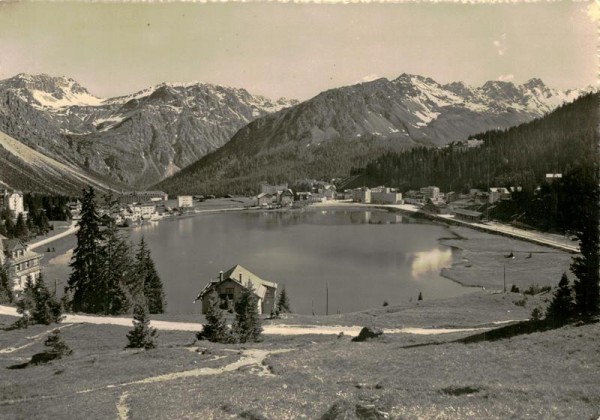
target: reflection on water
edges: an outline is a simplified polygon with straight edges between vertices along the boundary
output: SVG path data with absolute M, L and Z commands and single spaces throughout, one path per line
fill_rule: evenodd
M 452 263 L 452 252 L 450 248 L 443 249 L 435 248 L 429 251 L 413 253 L 414 257 L 413 259 L 411 271 L 412 275 L 415 279 L 428 272 L 439 272 L 442 268 L 447 267 Z
M 470 290 L 440 276 L 439 269 L 452 263 L 455 256 L 452 250 L 439 244 L 438 238 L 448 235 L 444 228 L 437 225 L 418 223 L 411 219 L 387 211 L 329 210 L 319 211 L 272 211 L 208 214 L 185 218 L 165 220 L 157 224 L 144 225 L 131 231 L 131 240 L 136 244 L 144 234 L 164 284 L 168 302 L 168 310 L 172 313 L 200 313 L 200 306 L 192 304 L 192 300 L 208 281 L 236 264 L 241 264 L 260 277 L 286 286 L 295 312 L 310 314 L 314 305 L 315 314 L 325 313 L 325 285 L 329 283 L 329 303 L 330 313 L 355 311 L 380 306 L 384 300 L 391 304 L 415 299 L 420 291 L 428 299 L 456 296 Z

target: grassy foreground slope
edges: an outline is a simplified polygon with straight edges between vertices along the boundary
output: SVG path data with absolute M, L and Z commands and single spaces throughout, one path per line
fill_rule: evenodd
M 0 418 L 128 418 L 132 419 L 179 418 L 217 419 L 226 418 L 281 419 L 312 418 L 411 418 L 597 418 L 600 413 L 600 325 L 570 326 L 547 332 L 521 336 L 506 340 L 465 345 L 453 342 L 469 333 L 424 336 L 404 334 L 388 335 L 373 342 L 355 343 L 349 337 L 323 336 L 265 336 L 262 343 L 241 346 L 195 342 L 191 333 L 161 332 L 157 349 L 146 352 L 124 350 L 126 327 L 64 324 L 61 334 L 74 351 L 73 356 L 44 365 L 15 371 L 5 368 L 23 362 L 42 349 L 45 334 L 52 327 L 38 326 L 22 331 L 5 331 L 0 336 Z M 515 294 L 495 295 L 480 292 L 461 302 L 473 306 L 463 317 L 455 317 L 456 303 L 451 300 L 384 308 L 365 314 L 373 325 L 404 326 L 418 318 L 419 310 L 432 325 L 471 325 L 492 319 L 487 313 L 506 318 L 508 309 L 517 319 L 530 309 L 514 305 Z M 7 324 L 15 319 L 6 317 L 0 323 Z M 331 319 L 332 325 L 342 320 Z

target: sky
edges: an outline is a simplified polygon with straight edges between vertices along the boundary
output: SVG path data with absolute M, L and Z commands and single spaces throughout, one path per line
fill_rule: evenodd
M 427 76 L 441 83 L 459 81 L 478 86 L 489 80 L 507 80 L 518 84 L 538 76 L 549 86 L 560 89 L 577 88 L 597 84 L 598 72 L 597 46 L 599 9 L 597 2 L 549 2 L 508 4 L 414 3 L 394 4 L 332 4 L 254 3 L 164 3 L 22 2 L 0 3 L 0 80 L 24 73 L 72 77 L 98 97 L 108 97 L 131 93 L 162 82 L 185 82 L 198 81 L 237 87 L 273 98 L 281 97 L 307 99 L 324 90 L 382 77 L 393 79 L 405 73 Z

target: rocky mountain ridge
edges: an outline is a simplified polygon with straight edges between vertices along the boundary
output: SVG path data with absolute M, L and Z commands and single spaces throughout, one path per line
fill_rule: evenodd
M 357 167 L 389 150 L 398 150 L 418 146 L 441 146 L 490 129 L 511 127 L 544 115 L 564 103 L 572 101 L 587 90 L 581 89 L 562 91 L 549 88 L 538 78 L 518 86 L 510 82 L 490 81 L 479 87 L 474 87 L 458 82 L 442 85 L 430 78 L 405 74 L 394 80 L 380 79 L 364 83 L 328 90 L 302 103 L 258 119 L 239 130 L 228 144 L 158 185 L 163 188 L 179 191 L 181 186 L 196 186 L 194 191 L 247 192 L 252 189 L 252 184 L 262 179 L 277 181 L 291 181 L 295 178 L 328 178 L 347 175 L 352 167 Z
M 14 77 L 0 81 L 0 130 L 35 150 L 60 162 L 75 166 L 117 188 L 133 189 L 146 187 L 174 173 L 227 142 L 237 130 L 255 119 L 294 104 L 296 101 L 281 99 L 273 101 L 261 96 L 251 94 L 245 90 L 196 82 L 185 84 L 163 83 L 130 95 L 106 99 L 96 97 L 71 78 L 21 74 Z

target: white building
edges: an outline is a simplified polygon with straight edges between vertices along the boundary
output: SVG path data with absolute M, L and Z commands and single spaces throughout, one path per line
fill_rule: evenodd
M 144 220 L 150 220 L 156 213 L 156 206 L 155 204 L 145 203 L 147 204 L 143 204 L 140 206 L 140 210 L 141 218 Z
M 437 202 L 440 198 L 440 189 L 437 187 L 433 186 L 430 186 L 426 187 L 420 188 L 420 192 L 424 197 L 425 199 L 429 198 L 433 202 Z
M 365 187 L 363 188 L 358 188 L 353 190 L 352 198 L 353 202 L 364 203 L 371 203 L 371 191 L 369 188 Z
M 6 208 L 11 211 L 12 216 L 15 218 L 21 213 L 25 216 L 27 215 L 24 209 L 23 192 L 14 190 L 12 192 L 6 189 L 2 189 L 4 190 L 0 190 L 0 208 Z
M 178 196 L 178 207 L 181 208 L 188 208 L 193 207 L 193 196 L 189 196 L 188 195 L 184 196 Z
M 402 194 L 398 192 L 394 189 L 387 187 L 379 187 L 371 191 L 371 203 L 388 204 L 403 204 Z

